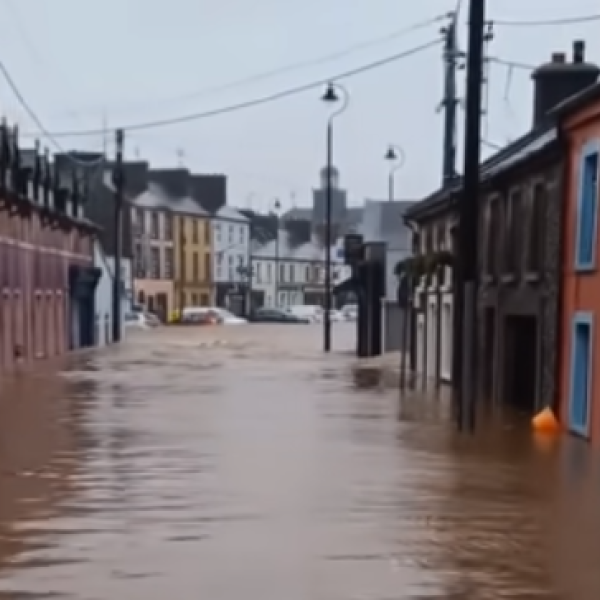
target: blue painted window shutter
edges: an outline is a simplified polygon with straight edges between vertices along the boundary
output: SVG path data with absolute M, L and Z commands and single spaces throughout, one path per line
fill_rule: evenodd
M 598 145 L 594 144 L 593 148 L 589 148 L 582 154 L 580 166 L 580 177 L 578 195 L 577 233 L 576 244 L 576 270 L 590 270 L 595 268 L 598 209 L 598 183 L 599 151 Z

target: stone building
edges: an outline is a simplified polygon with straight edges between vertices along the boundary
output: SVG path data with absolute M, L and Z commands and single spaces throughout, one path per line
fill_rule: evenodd
M 566 155 L 554 110 L 563 101 L 594 83 L 598 76 L 598 68 L 584 63 L 582 43 L 576 41 L 572 61 L 568 62 L 565 54 L 555 53 L 550 62 L 533 71 L 534 97 L 533 122 L 531 130 L 484 162 L 481 168 L 479 247 L 478 326 L 479 344 L 477 349 L 480 396 L 489 400 L 507 402 L 531 412 L 557 403 L 557 373 L 560 338 L 558 329 L 561 273 L 561 222 L 563 206 L 562 175 Z M 439 190 L 409 211 L 408 217 L 419 226 L 421 236 L 426 231 L 429 217 L 434 213 L 451 221 L 457 220 L 456 206 L 462 190 L 462 183 L 459 178 L 445 189 Z M 462 341 L 457 335 L 452 346 L 455 356 L 461 351 Z M 421 252 L 429 251 L 426 243 Z

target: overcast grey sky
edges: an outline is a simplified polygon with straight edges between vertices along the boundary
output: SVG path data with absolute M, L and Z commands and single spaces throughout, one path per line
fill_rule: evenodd
M 439 23 L 330 61 L 214 92 L 214 88 L 288 65 L 319 58 L 395 32 L 453 9 L 457 0 L 218 0 L 0 0 L 2 15 L 1 57 L 26 98 L 50 131 L 101 128 L 104 113 L 111 127 L 215 109 L 328 77 L 437 38 Z M 230 204 L 267 209 L 275 196 L 285 204 L 307 205 L 325 157 L 325 126 L 328 110 L 319 100 L 319 89 L 255 108 L 174 126 L 126 134 L 127 157 L 138 154 L 158 167 L 176 166 L 180 149 L 188 168 L 202 172 L 225 172 L 230 178 Z M 442 91 L 441 46 L 343 81 L 351 95 L 350 107 L 336 122 L 335 160 L 353 205 L 367 198 L 386 197 L 388 167 L 381 158 L 390 142 L 403 146 L 407 162 L 397 178 L 397 194 L 417 199 L 437 187 L 441 169 L 441 116 L 434 112 Z M 492 56 L 528 64 L 543 62 L 554 51 L 570 51 L 572 39 L 586 39 L 589 59 L 600 61 L 599 22 L 548 27 L 511 27 L 497 25 L 489 51 Z M 531 86 L 528 71 L 515 68 L 507 88 L 508 68 L 491 65 L 489 113 L 484 122 L 485 136 L 499 145 L 527 130 L 531 119 Z M 488 18 L 526 20 L 600 13 L 598 0 L 488 0 Z M 37 130 L 3 81 L 0 95 L 3 111 L 27 133 Z M 60 139 L 66 148 L 101 149 L 101 136 Z M 466 44 L 465 22 L 468 0 L 464 0 L 460 43 Z

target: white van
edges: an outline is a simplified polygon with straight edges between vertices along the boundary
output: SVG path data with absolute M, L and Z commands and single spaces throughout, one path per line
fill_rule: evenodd
M 297 317 L 302 318 L 308 318 L 312 322 L 321 322 L 323 315 L 323 310 L 321 306 L 317 305 L 296 305 L 288 307 L 287 311 L 291 314 Z

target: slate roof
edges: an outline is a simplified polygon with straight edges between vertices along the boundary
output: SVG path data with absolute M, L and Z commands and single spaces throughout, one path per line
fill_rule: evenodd
M 131 203 L 135 206 L 142 208 L 167 211 L 176 214 L 201 217 L 209 217 L 209 213 L 202 208 L 196 201 L 187 196 L 175 199 L 167 195 L 164 189 L 158 184 L 149 182 L 145 191 L 131 199 Z
M 494 178 L 522 164 L 553 147 L 559 138 L 557 126 L 553 123 L 527 133 L 500 150 L 481 164 L 480 169 L 480 177 L 482 182 L 490 181 Z M 456 193 L 462 189 L 463 181 L 462 177 L 458 177 L 445 187 L 438 189 L 421 201 L 416 203 L 406 211 L 405 216 L 410 219 L 419 219 L 430 211 L 435 211 L 440 209 L 453 199 Z
M 252 253 L 253 259 L 260 259 L 271 260 L 278 256 L 280 260 L 315 262 L 321 262 L 325 260 L 326 254 L 326 249 L 319 244 L 312 241 L 297 245 L 293 245 L 292 241 L 292 237 L 288 231 L 281 229 L 278 233 L 278 242 L 271 240 L 262 246 L 256 247 Z M 336 249 L 332 247 L 331 255 L 334 262 L 336 258 Z
M 218 220 L 219 218 L 231 221 L 236 221 L 242 223 L 249 223 L 250 219 L 245 215 L 238 210 L 232 207 L 225 205 L 220 208 L 214 215 Z
M 564 116 L 586 106 L 588 102 L 592 102 L 600 100 L 600 82 L 588 87 L 579 93 L 566 99 L 551 110 L 549 114 L 557 116 Z
M 344 225 L 349 232 L 356 232 L 362 223 L 363 213 L 363 207 L 359 207 L 351 206 L 346 209 L 345 221 Z M 313 207 L 295 207 L 283 213 L 281 216 L 281 221 L 296 220 L 313 221 Z

